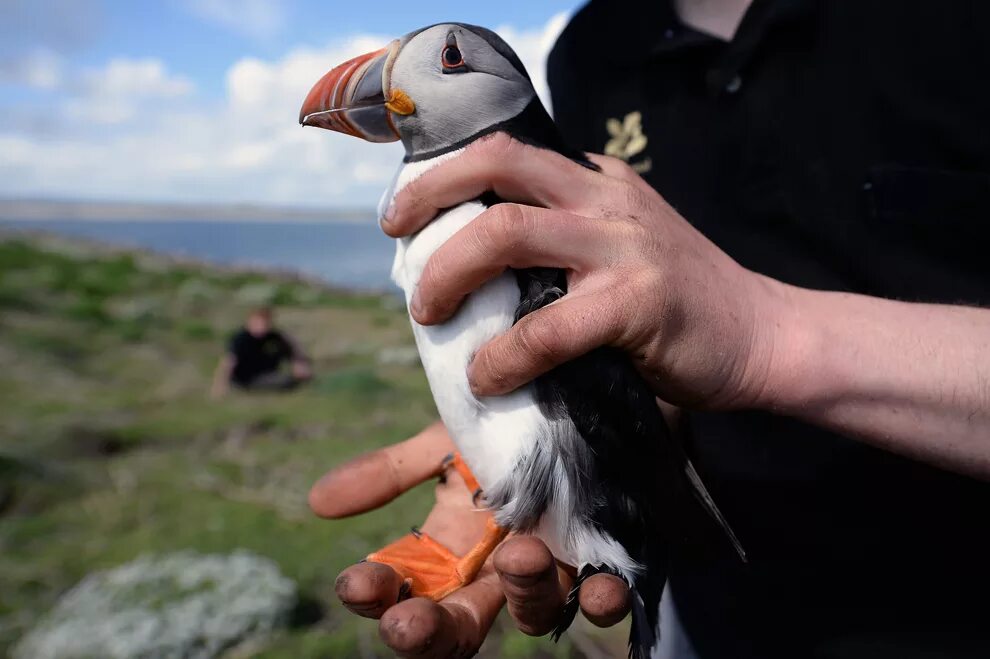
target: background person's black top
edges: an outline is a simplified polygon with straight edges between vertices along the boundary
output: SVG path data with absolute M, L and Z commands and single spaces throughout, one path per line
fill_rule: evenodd
M 577 13 L 552 51 L 548 73 L 556 118 L 568 142 L 586 151 L 621 153 L 682 215 L 745 267 L 796 285 L 907 300 L 986 305 L 990 295 L 990 1 L 755 0 L 730 45 L 682 26 L 668 2 L 595 1 Z M 702 657 L 990 657 L 990 485 L 918 463 L 786 418 L 754 413 L 692 414 L 691 454 L 750 555 L 750 565 L 742 565 L 715 531 L 703 556 L 686 544 L 677 551 L 672 568 L 672 591 L 686 631 Z
M 271 330 L 261 337 L 256 337 L 245 329 L 241 329 L 231 337 L 227 351 L 237 359 L 231 378 L 232 382 L 245 386 L 258 376 L 276 371 L 282 362 L 295 356 L 291 345 L 279 331 Z

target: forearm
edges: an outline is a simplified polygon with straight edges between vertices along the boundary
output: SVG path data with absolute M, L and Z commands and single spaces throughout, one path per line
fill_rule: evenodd
M 813 291 L 780 285 L 775 290 L 781 312 L 770 333 L 773 337 L 765 383 L 760 399 L 761 406 L 833 429 L 883 448 L 956 470 L 990 479 L 990 310 L 970 307 L 899 302 L 853 294 Z
M 214 372 L 211 389 L 213 395 L 219 395 L 226 391 L 228 387 L 230 379 L 235 363 L 233 359 L 229 357 L 224 357 L 219 362 Z

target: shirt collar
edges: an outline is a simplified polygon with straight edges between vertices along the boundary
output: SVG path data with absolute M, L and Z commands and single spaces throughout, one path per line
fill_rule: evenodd
M 589 7 L 599 9 L 596 13 L 597 31 L 612 43 L 602 44 L 606 59 L 617 65 L 635 65 L 651 59 L 680 51 L 702 47 L 724 47 L 727 58 L 741 67 L 758 47 L 770 28 L 805 17 L 817 0 L 754 0 L 745 14 L 734 38 L 728 43 L 685 25 L 681 22 L 671 0 L 593 0 Z

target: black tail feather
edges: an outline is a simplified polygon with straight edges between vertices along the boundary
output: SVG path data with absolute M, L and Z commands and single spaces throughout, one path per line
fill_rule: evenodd
M 648 614 L 647 606 L 638 590 L 634 588 L 631 593 L 631 609 L 632 619 L 629 642 L 629 659 L 649 659 L 652 649 L 656 643 L 658 631 L 656 625 L 649 622 L 653 616 Z
M 659 612 L 660 598 L 666 577 L 665 570 L 658 574 L 655 567 L 646 571 L 630 588 L 631 625 L 628 655 L 630 659 L 649 659 L 658 637 L 659 629 Z M 573 622 L 579 609 L 579 591 L 584 582 L 594 574 L 605 573 L 621 577 L 619 573 L 605 566 L 586 565 L 578 574 L 565 602 L 561 617 L 550 636 L 556 643 Z M 662 560 L 657 566 L 664 565 Z
M 559 641 L 560 637 L 570 626 L 573 622 L 579 609 L 579 591 L 581 586 L 588 577 L 606 570 L 592 565 L 586 565 L 578 574 L 570 591 L 566 599 L 561 616 L 551 634 L 553 641 Z
M 690 460 L 685 459 L 685 474 L 692 491 L 697 500 L 725 534 L 730 543 L 743 563 L 747 563 L 747 554 L 738 538 L 726 519 L 717 506 Z

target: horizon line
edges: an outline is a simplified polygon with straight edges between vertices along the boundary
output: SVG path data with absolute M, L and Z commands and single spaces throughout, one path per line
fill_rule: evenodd
M 318 223 L 349 223 L 364 222 L 378 214 L 373 206 L 309 207 L 305 206 L 271 205 L 247 202 L 194 202 L 40 198 L 30 197 L 0 197 L 0 221 L 122 221 L 260 221 L 289 220 Z

